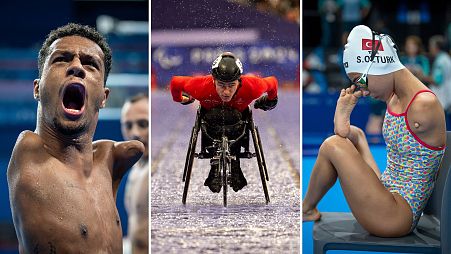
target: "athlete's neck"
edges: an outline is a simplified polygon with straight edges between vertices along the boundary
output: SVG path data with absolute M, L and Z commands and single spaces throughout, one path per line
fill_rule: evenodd
M 44 143 L 44 147 L 48 153 L 68 166 L 68 167 L 83 170 L 85 174 L 92 169 L 93 153 L 92 138 L 93 140 L 93 131 L 88 129 L 87 131 L 71 135 L 66 135 L 58 131 L 52 124 L 46 123 L 41 114 L 38 113 L 38 118 L 35 133 L 39 135 Z

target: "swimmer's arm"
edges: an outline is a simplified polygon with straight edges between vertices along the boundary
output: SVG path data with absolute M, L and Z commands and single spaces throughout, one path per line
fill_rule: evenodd
M 36 168 L 32 165 L 36 162 L 36 159 L 43 160 L 44 158 L 38 154 L 42 150 L 43 144 L 42 140 L 36 133 L 29 131 L 23 131 L 18 137 L 11 156 L 7 171 L 7 178 L 10 195 L 12 213 L 18 240 L 19 240 L 19 249 L 25 253 L 31 252 L 31 248 L 27 247 L 28 246 L 25 239 L 38 239 L 38 236 L 33 235 L 33 228 L 39 228 L 32 225 L 36 221 L 36 216 L 25 216 L 27 210 L 33 207 L 34 197 L 31 190 L 28 187 L 27 182 L 31 181 L 36 178 L 34 173 Z
M 127 171 L 129 169 L 140 159 L 145 150 L 144 144 L 142 142 L 135 140 L 129 140 L 131 141 L 116 142 L 114 143 L 113 152 L 113 170 L 112 174 L 113 178 L 113 183 L 117 182 L 118 184 Z
M 120 183 L 120 182 L 127 171 L 135 162 L 139 160 L 145 149 L 143 143 L 136 140 L 120 142 L 116 142 L 109 140 L 98 140 L 93 142 L 93 146 L 94 160 L 99 164 L 105 165 L 109 171 L 111 176 L 113 188 L 115 195 Z
M 407 117 L 410 129 L 423 141 L 427 144 L 432 146 L 439 147 L 444 146 L 446 141 L 446 137 L 445 132 L 446 132 L 444 111 L 437 99 L 433 94 L 429 93 L 423 93 L 419 94 L 412 104 L 408 111 Z

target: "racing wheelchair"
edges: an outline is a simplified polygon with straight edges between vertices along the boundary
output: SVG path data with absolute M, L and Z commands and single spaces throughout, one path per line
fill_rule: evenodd
M 256 156 L 258 164 L 259 171 L 266 202 L 267 205 L 270 201 L 266 183 L 269 179 L 258 128 L 254 123 L 250 106 L 244 111 L 240 120 L 233 124 L 224 124 L 212 126 L 206 119 L 206 110 L 199 105 L 197 112 L 194 126 L 192 130 L 183 173 L 184 190 L 183 192 L 182 203 L 186 205 L 186 202 L 191 175 L 194 158 L 211 160 L 210 164 L 216 163 L 219 164 L 218 170 L 222 178 L 221 182 L 223 193 L 223 206 L 227 207 L 227 185 L 231 184 L 231 167 L 232 161 L 241 158 L 251 159 Z M 196 148 L 199 131 L 201 131 L 201 147 L 199 152 L 196 152 Z M 254 148 L 254 153 L 249 150 L 249 136 L 252 136 Z M 236 133 L 233 135 L 228 135 L 231 133 Z

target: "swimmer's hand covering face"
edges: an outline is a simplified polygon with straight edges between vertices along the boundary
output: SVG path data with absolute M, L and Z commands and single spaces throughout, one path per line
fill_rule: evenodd
M 352 93 L 353 96 L 357 98 L 357 99 L 361 97 L 365 97 L 369 95 L 370 93 L 366 88 L 360 87 L 353 83 L 352 85 L 347 88 L 344 89 L 343 88 L 341 92 L 345 91 L 347 94 Z M 343 95 L 342 93 L 341 95 Z

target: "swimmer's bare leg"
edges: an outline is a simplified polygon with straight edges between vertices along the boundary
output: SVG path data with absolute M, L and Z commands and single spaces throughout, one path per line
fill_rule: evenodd
M 349 134 L 348 138 L 353 144 L 364 160 L 372 169 L 379 178 L 380 176 L 380 171 L 377 165 L 373 156 L 370 151 L 368 143 L 363 130 L 355 126 L 351 125 Z M 314 181 L 323 180 L 330 180 L 330 183 L 322 183 L 328 186 L 329 185 L 331 186 L 327 188 L 326 192 L 331 188 L 337 179 L 336 172 L 332 165 L 328 160 L 324 161 L 324 157 L 319 155 L 315 165 L 314 168 L 317 166 L 316 164 L 320 164 L 319 167 L 324 167 L 322 172 L 318 175 L 314 176 L 316 178 L 310 180 L 310 182 Z M 303 221 L 315 221 L 320 219 L 320 214 L 316 207 L 310 210 L 308 205 L 303 205 Z M 326 174 L 325 176 L 321 174 Z
M 321 217 L 316 209 L 319 202 L 336 181 L 339 177 L 342 189 L 351 210 L 356 219 L 366 230 L 375 235 L 387 237 L 401 236 L 407 234 L 410 230 L 412 219 L 412 213 L 408 204 L 401 196 L 389 192 L 383 185 L 374 171 L 366 162 L 353 143 L 349 139 L 335 135 L 325 140 L 321 146 L 319 151 L 317 160 L 313 168 L 307 192 L 303 201 L 303 221 L 317 220 Z
M 320 148 L 317 159 L 313 168 L 306 195 L 302 205 L 303 215 L 303 221 L 314 221 L 319 220 L 321 216 L 316 207 L 318 203 L 327 192 L 335 183 L 337 179 L 337 172 L 330 160 L 323 154 L 323 149 Z M 361 91 L 354 93 L 355 86 L 352 86 L 346 89 L 342 89 L 337 104 L 334 119 L 334 132 L 339 136 L 345 138 L 351 137 L 356 145 L 360 144 L 360 136 L 355 128 L 351 129 L 350 120 L 350 116 L 359 98 L 362 94 Z
M 364 132 L 363 130 L 355 126 L 351 125 L 350 127 L 350 131 L 348 137 L 348 138 L 353 144 L 361 155 L 365 162 L 371 167 L 379 178 L 381 174 L 379 169 L 373 156 L 370 150 L 369 145 Z
M 330 160 L 324 155 L 324 149 L 320 148 L 317 159 L 315 163 L 311 174 L 309 183 L 305 197 L 302 204 L 302 210 L 303 214 L 302 217 L 303 221 L 315 221 L 320 219 L 321 215 L 317 208 L 317 205 L 322 198 L 327 192 L 335 183 L 337 179 L 337 172 Z
M 337 101 L 336 109 L 334 119 L 334 132 L 339 136 L 349 139 L 354 145 L 362 156 L 365 161 L 373 170 L 377 176 L 380 176 L 380 171 L 370 151 L 367 139 L 366 140 L 365 133 L 360 128 L 350 125 L 350 116 L 358 100 L 363 94 L 368 92 L 362 90 L 355 92 L 355 86 L 353 85 L 345 89 L 342 89 L 338 100 Z

